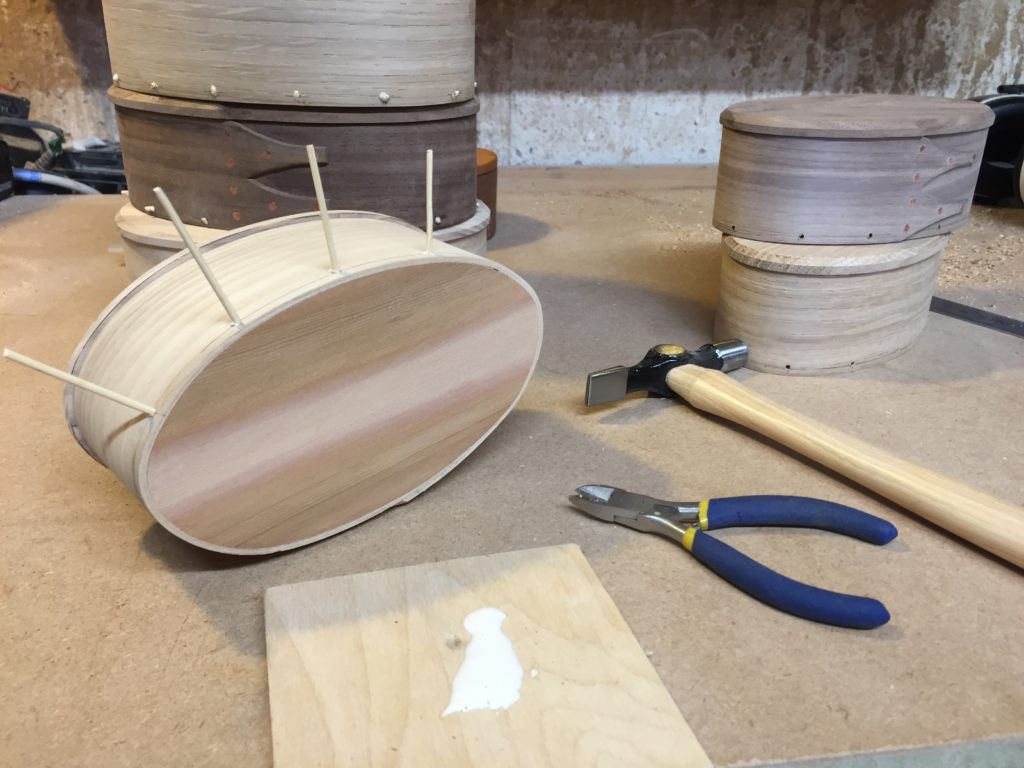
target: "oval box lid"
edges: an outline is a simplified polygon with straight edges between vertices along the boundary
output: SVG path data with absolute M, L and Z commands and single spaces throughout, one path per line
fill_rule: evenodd
M 731 105 L 721 113 L 720 122 L 725 128 L 757 134 L 826 138 L 855 138 L 859 139 L 920 137 L 970 132 L 991 127 L 995 114 L 987 106 L 972 101 L 939 97 L 878 94 L 852 94 L 848 95 L 811 95 L 752 100 Z
M 727 252 L 737 262 L 762 270 L 800 275 L 847 275 L 868 274 L 889 271 L 913 264 L 941 253 L 949 241 L 949 236 L 935 236 L 902 242 L 859 245 L 804 245 L 785 243 L 772 243 L 725 235 L 723 242 Z

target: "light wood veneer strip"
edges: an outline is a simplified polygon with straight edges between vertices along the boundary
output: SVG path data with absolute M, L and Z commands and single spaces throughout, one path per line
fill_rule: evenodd
M 104 17 L 112 70 L 119 86 L 139 92 L 196 99 L 246 103 L 346 107 L 410 106 L 443 104 L 468 99 L 474 95 L 475 3 L 470 0 L 418 0 L 415 4 L 391 0 L 308 0 L 296 3 L 251 0 L 244 7 L 208 0 L 103 0 Z

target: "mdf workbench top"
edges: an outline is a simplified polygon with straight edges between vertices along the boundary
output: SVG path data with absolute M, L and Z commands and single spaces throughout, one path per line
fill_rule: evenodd
M 671 400 L 637 397 L 592 411 L 582 406 L 585 373 L 618 363 L 633 363 L 655 342 L 695 345 L 710 340 L 721 254 L 720 235 L 707 224 L 714 172 L 681 168 L 501 170 L 503 218 L 490 253 L 536 288 L 545 310 L 545 341 L 535 376 L 516 410 L 463 464 L 418 499 L 316 545 L 260 560 L 202 552 L 165 532 L 126 489 L 76 445 L 62 419 L 60 384 L 13 365 L 0 364 L 0 585 L 0 763 L 13 766 L 272 766 L 262 593 L 276 585 L 548 545 L 578 543 L 714 764 L 721 767 L 929 746 L 932 752 L 891 759 L 876 754 L 850 762 L 815 761 L 814 768 L 889 768 L 939 764 L 1024 765 L 1024 580 L 1021 573 L 767 442 Z M 744 370 L 730 375 L 781 404 L 1019 504 L 1024 467 L 1024 348 L 1021 340 L 933 314 L 918 344 L 904 356 L 876 367 L 828 378 L 779 377 Z M 831 499 L 882 517 L 897 525 L 900 537 L 884 548 L 817 531 L 752 529 L 715 532 L 746 554 L 796 579 L 884 600 L 893 620 L 878 631 L 860 632 L 816 625 L 774 611 L 732 588 L 669 541 L 590 519 L 564 501 L 576 486 L 600 481 L 669 499 L 779 492 Z M 11 199 L 0 205 L 0 343 L 62 366 L 86 327 L 127 283 L 114 217 L 122 197 Z

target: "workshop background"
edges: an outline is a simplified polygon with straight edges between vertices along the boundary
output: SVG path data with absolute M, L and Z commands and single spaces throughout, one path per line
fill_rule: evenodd
M 1024 78 L 1024 1 L 680 1 L 479 0 L 476 53 L 481 106 L 479 144 L 499 152 L 498 232 L 484 243 L 490 258 L 527 280 L 544 308 L 544 345 L 523 398 L 492 436 L 427 493 L 344 532 L 284 554 L 245 558 L 205 550 L 158 523 L 129 487 L 85 454 L 67 430 L 59 383 L 8 361 L 0 365 L 0 766 L 263 766 L 274 760 L 266 590 L 331 578 L 576 543 L 596 575 L 595 590 L 635 637 L 637 659 L 653 671 L 716 766 L 792 768 L 1020 768 L 1024 763 L 1024 586 L 1020 569 L 752 431 L 669 399 L 637 397 L 598 409 L 583 406 L 587 372 L 636 361 L 651 344 L 710 342 L 722 295 L 723 237 L 713 225 L 721 109 L 745 98 L 799 93 L 868 91 L 974 97 Z M 974 319 L 931 311 L 919 342 L 888 362 L 822 378 L 734 371 L 732 379 L 761 397 L 1016 505 L 1024 499 L 1024 208 L 977 203 L 944 252 L 934 295 Z M 738 528 L 715 535 L 794 579 L 883 600 L 893 620 L 863 633 L 789 617 L 743 594 L 671 543 L 578 513 L 565 499 L 581 483 L 608 483 L 674 500 L 784 493 L 840 502 L 893 522 L 900 536 L 882 547 L 812 530 Z M 132 203 L 120 195 L 18 194 L 0 204 L 0 344 L 61 367 L 112 299 L 129 284 L 128 243 L 114 218 Z M 67 128 L 71 139 L 117 139 L 100 0 L 0 0 L 0 85 L 32 99 L 32 116 Z M 658 741 L 650 719 L 630 720 L 630 741 L 643 747 Z M 567 676 L 550 664 L 524 684 L 553 687 Z M 547 710 L 546 732 L 560 747 L 573 732 Z M 462 636 L 444 631 L 444 654 L 462 654 Z M 412 697 L 380 696 L 402 719 Z M 227 0 L 197 0 L 193 5 L 250 8 Z M 412 669 L 396 656 L 376 668 Z M 585 698 L 611 702 L 590 684 Z M 618 676 L 603 689 L 628 690 Z
M 1024 25 L 1016 23 L 1024 13 L 1024 0 L 855 0 L 781 0 L 754 3 L 743 0 L 673 0 L 669 2 L 633 3 L 610 0 L 481 0 L 477 5 L 477 75 L 481 97 L 479 144 L 496 150 L 504 166 L 712 163 L 718 159 L 719 113 L 729 104 L 749 97 L 818 92 L 873 92 L 968 97 L 992 92 L 999 83 L 1019 82 L 1024 75 Z M 111 81 L 100 0 L 0 0 L 0 83 L 31 100 L 34 116 L 63 126 L 76 137 L 116 138 L 113 108 L 104 95 Z

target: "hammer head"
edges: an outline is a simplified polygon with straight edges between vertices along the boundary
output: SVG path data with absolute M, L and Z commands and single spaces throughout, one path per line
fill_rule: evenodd
M 747 360 L 748 346 L 737 339 L 705 345 L 693 351 L 689 351 L 678 345 L 662 344 L 652 347 L 640 362 L 630 367 L 617 366 L 588 374 L 586 393 L 586 405 L 595 406 L 621 399 L 630 392 L 645 391 L 658 396 L 671 397 L 676 396 L 667 385 L 665 377 L 669 370 L 681 365 L 691 364 L 728 372 L 744 366 Z

